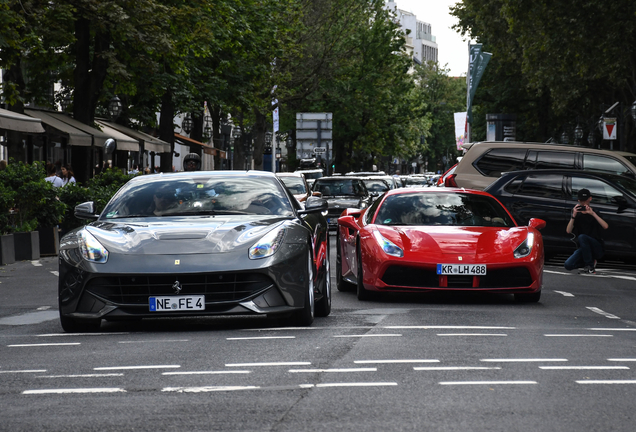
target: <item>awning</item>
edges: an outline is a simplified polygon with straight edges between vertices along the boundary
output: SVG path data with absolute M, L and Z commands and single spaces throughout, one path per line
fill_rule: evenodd
M 121 151 L 127 151 L 138 152 L 140 149 L 140 145 L 139 141 L 99 121 L 95 121 L 103 130 L 108 136 L 116 140 L 116 150 Z
M 54 128 L 59 130 L 69 135 L 69 145 L 91 146 L 91 142 L 90 138 L 92 135 L 94 145 L 101 148 L 107 139 L 112 138 L 116 138 L 100 130 L 87 125 L 63 113 L 56 112 L 28 110 L 29 115 L 42 118 L 43 123 L 48 124 Z M 83 140 L 81 144 L 72 140 L 73 135 L 78 136 L 78 130 L 88 135 L 88 143 Z M 53 124 L 56 119 L 57 121 Z
M 75 146 L 91 146 L 92 140 L 91 134 L 82 131 L 52 116 L 50 112 L 31 110 L 26 109 L 25 113 L 32 117 L 38 118 L 46 125 L 68 136 L 68 145 Z
M 44 133 L 45 131 L 39 118 L 35 118 L 17 113 L 4 109 L 0 108 L 0 129 L 29 133 Z
M 215 155 L 219 155 L 222 159 L 226 159 L 226 152 L 203 143 L 181 135 L 175 132 L 175 138 L 180 144 L 189 146 L 196 145 L 201 146 L 205 154 Z
M 137 140 L 144 146 L 144 150 L 157 153 L 170 153 L 170 143 L 164 141 L 146 133 L 115 123 L 102 120 L 98 120 L 98 123 L 108 126 Z

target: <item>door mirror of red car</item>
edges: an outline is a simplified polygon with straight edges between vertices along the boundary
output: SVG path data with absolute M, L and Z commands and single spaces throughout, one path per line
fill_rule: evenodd
M 546 226 L 546 221 L 536 218 L 531 218 L 529 221 L 528 226 L 534 228 L 538 230 L 540 230 Z
M 356 219 L 352 216 L 343 216 L 338 219 L 338 225 L 357 231 L 359 227 L 356 222 Z

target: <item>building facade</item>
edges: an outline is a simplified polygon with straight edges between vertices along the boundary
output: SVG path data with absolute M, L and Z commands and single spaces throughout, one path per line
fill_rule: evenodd
M 389 1 L 385 4 L 387 9 L 394 12 L 396 16 L 396 20 L 405 32 L 407 54 L 411 55 L 415 62 L 423 63 L 429 61 L 438 62 L 438 47 L 435 36 L 432 33 L 432 28 L 431 24 L 418 20 L 413 13 L 400 9 L 395 1 Z

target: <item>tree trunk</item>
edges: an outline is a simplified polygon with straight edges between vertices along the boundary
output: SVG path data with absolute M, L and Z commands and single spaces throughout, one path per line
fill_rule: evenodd
M 15 60 L 11 67 L 3 72 L 3 81 L 13 84 L 14 88 L 13 96 L 16 102 L 12 105 L 8 105 L 6 109 L 20 114 L 24 114 L 24 105 L 21 99 L 24 95 L 25 84 L 22 72 L 21 59 L 19 55 L 15 55 Z M 27 162 L 27 156 L 23 148 L 22 141 L 25 135 L 20 132 L 7 130 L 7 149 L 9 157 L 13 158 L 17 161 Z
M 171 89 L 167 88 L 162 98 L 159 129 L 160 139 L 170 143 L 170 153 L 162 153 L 160 157 L 161 159 L 161 172 L 171 172 L 174 148 L 174 126 L 173 121 L 175 113 L 175 108 Z
M 265 145 L 265 133 L 267 129 L 267 117 L 256 109 L 254 110 L 255 116 L 255 123 L 252 130 L 252 136 L 254 139 L 254 147 L 253 151 L 254 165 L 254 170 L 263 170 L 263 152 Z

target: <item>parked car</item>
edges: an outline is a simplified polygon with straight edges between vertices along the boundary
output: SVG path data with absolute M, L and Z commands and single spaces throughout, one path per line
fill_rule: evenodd
M 527 226 L 517 225 L 505 207 L 489 194 L 481 191 L 431 188 L 415 189 L 396 189 L 388 192 L 367 209 L 347 209 L 338 220 L 336 271 L 337 288 L 343 291 L 355 285 L 358 298 L 364 301 L 372 292 L 420 292 L 444 290 L 513 293 L 518 301 L 538 302 L 541 294 L 544 254 L 540 230 L 546 222 L 533 218 Z
M 292 315 L 291 323 L 310 326 L 315 315 L 324 316 L 330 314 L 331 300 L 328 236 L 325 217 L 320 213 L 327 209 L 327 203 L 319 197 L 309 197 L 303 209 L 274 174 L 260 171 L 214 171 L 210 172 L 188 172 L 139 176 L 132 179 L 110 200 L 101 214 L 95 214 L 92 201 L 75 207 L 75 217 L 95 220 L 66 234 L 61 240 L 59 267 L 59 312 L 62 328 L 68 332 L 98 330 L 102 319 L 109 320 L 156 317 L 186 317 L 202 315 Z
M 423 187 L 427 187 L 431 185 L 431 179 L 433 174 L 429 175 L 416 174 L 407 176 L 403 179 L 403 187 L 412 188 Z
M 290 191 L 299 202 L 303 203 L 311 196 L 320 196 L 319 192 L 312 193 L 311 188 L 307 182 L 303 173 L 293 172 L 295 173 L 276 173 L 277 176 Z
M 468 150 L 457 166 L 455 173 L 446 180 L 447 186 L 469 188 L 482 190 L 506 172 L 522 170 L 547 169 L 579 169 L 591 172 L 607 172 L 636 178 L 636 154 L 625 152 L 564 145 L 537 143 L 507 142 L 480 142 L 476 143 L 466 143 L 463 147 Z
M 373 202 L 373 198 L 369 193 L 362 178 L 349 176 L 334 176 L 330 177 L 324 177 L 317 179 L 314 185 L 313 190 L 321 193 L 323 198 L 328 202 L 327 221 L 330 229 L 337 229 L 337 219 L 346 208 L 351 208 L 362 209 L 367 207 Z
M 547 254 L 571 253 L 577 248 L 570 235 L 565 231 L 573 208 L 577 203 L 577 194 L 580 189 L 585 188 L 591 191 L 592 197 L 591 207 L 608 223 L 609 229 L 602 231 L 605 244 L 606 257 L 632 260 L 636 258 L 636 180 L 622 175 L 571 170 L 534 170 L 505 173 L 485 190 L 500 200 L 509 210 L 518 223 L 523 224 L 534 217 L 546 220 L 547 225 L 542 231 Z
M 392 176 L 374 176 L 372 177 L 361 177 L 364 183 L 371 196 L 375 198 L 379 196 L 383 193 L 389 190 L 398 188 L 397 179 Z

